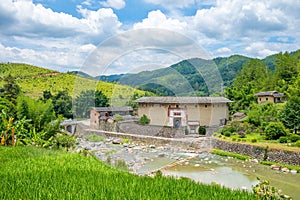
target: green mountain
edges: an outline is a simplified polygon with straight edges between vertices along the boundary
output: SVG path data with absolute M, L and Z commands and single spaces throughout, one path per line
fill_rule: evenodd
M 233 55 L 229 57 L 220 57 L 210 60 L 206 60 L 199 58 L 195 58 L 181 61 L 166 68 L 150 71 L 145 71 L 135 74 L 126 74 L 106 76 L 102 78 L 103 81 L 112 82 L 110 81 L 117 82 L 121 84 L 139 88 L 143 90 L 150 91 L 159 95 L 168 96 L 175 96 L 173 95 L 182 96 L 203 96 L 216 94 L 221 92 L 223 88 L 228 87 L 232 84 L 235 78 L 242 68 L 246 61 L 255 59 L 239 55 Z M 275 58 L 277 54 L 274 54 L 260 60 L 267 65 L 271 72 L 274 72 L 275 68 Z M 294 51 L 289 54 L 295 53 Z
M 156 93 L 160 95 L 176 95 L 180 96 L 195 95 L 200 96 L 212 94 L 218 92 L 222 87 L 231 85 L 238 71 L 242 68 L 243 64 L 251 58 L 238 55 L 234 55 L 226 58 L 216 58 L 212 60 L 206 60 L 198 58 L 188 59 L 190 60 L 184 60 L 169 67 L 151 71 L 146 71 L 135 74 L 130 74 L 120 77 L 118 81 L 121 84 L 128 85 Z
M 74 97 L 78 95 L 81 91 L 88 90 L 101 90 L 107 97 L 111 99 L 111 105 L 117 106 L 121 106 L 126 104 L 130 98 L 134 95 L 140 96 L 145 95 L 145 91 L 138 90 L 129 86 L 100 81 L 94 79 L 82 77 L 84 76 L 81 73 L 77 75 L 73 73 L 61 73 L 56 71 L 30 65 L 17 63 L 0 63 L 0 89 L 4 83 L 3 78 L 9 75 L 15 77 L 17 84 L 20 85 L 22 91 L 26 96 L 30 96 L 34 98 L 42 97 L 43 91 L 48 90 L 53 94 L 55 94 L 59 91 L 66 89 L 68 90 L 70 95 Z

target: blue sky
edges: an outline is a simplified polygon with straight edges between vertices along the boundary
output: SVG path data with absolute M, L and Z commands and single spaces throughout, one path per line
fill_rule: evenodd
M 80 70 L 92 73 L 92 75 L 130 73 L 168 66 L 183 59 L 195 57 L 211 58 L 239 54 L 251 57 L 263 58 L 274 53 L 299 50 L 300 1 L 286 0 L 287 1 L 268 0 L 127 0 L 2 0 L 0 7 L 0 62 L 21 62 L 54 69 L 61 71 Z M 99 63 L 106 64 L 106 66 L 97 67 Z M 87 66 L 93 64 L 93 69 Z M 150 27 L 152 31 L 147 31 Z

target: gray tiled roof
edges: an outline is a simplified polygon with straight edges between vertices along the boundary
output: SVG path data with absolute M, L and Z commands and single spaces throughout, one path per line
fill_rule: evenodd
M 282 97 L 285 95 L 282 93 L 280 93 L 276 91 L 262 91 L 264 92 L 260 92 L 254 95 L 259 96 L 269 96 L 278 97 Z
M 120 112 L 133 111 L 133 108 L 129 106 L 124 106 L 126 107 L 94 107 L 89 110 L 94 110 L 98 112 Z
M 228 103 L 233 102 L 228 99 L 224 97 L 143 97 L 136 100 L 134 101 L 137 103 L 162 103 L 160 104 L 167 103 L 165 104 L 170 103 L 187 104 L 191 104 L 210 103 Z

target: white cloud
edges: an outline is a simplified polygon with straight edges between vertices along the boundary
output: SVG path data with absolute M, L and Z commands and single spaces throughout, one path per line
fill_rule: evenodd
M 186 29 L 187 25 L 187 23 L 183 21 L 181 21 L 177 19 L 168 18 L 166 15 L 159 10 L 155 10 L 157 11 L 152 11 L 148 13 L 148 17 L 147 18 L 142 20 L 142 22 L 137 23 L 133 25 L 133 29 L 150 28 L 157 28 L 166 29 L 174 31 L 182 32 Z
M 125 1 L 123 0 L 106 0 L 108 1 L 103 1 L 99 2 L 102 6 L 109 7 L 119 10 L 125 7 L 126 5 Z
M 185 8 L 190 6 L 194 4 L 195 2 L 195 0 L 145 0 L 146 2 L 157 5 L 160 5 L 167 8 Z

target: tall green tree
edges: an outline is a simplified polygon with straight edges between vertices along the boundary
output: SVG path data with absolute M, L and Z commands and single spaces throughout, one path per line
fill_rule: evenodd
M 10 75 L 8 75 L 8 76 L 4 78 L 4 82 L 2 95 L 1 95 L 2 97 L 7 99 L 15 105 L 16 105 L 17 100 L 16 102 L 18 96 L 21 94 L 21 90 L 18 84 L 15 82 L 15 78 Z
M 61 115 L 66 118 L 73 118 L 72 107 L 72 97 L 68 95 L 68 90 L 65 89 L 60 91 L 55 95 L 51 98 L 53 103 L 55 113 L 58 115 Z
M 109 105 L 109 98 L 108 98 L 100 91 L 89 90 L 85 91 L 82 91 L 75 99 L 74 104 L 75 110 L 75 114 L 74 112 L 75 117 L 88 117 L 88 110 L 92 107 L 108 107 Z
M 258 92 L 264 90 L 269 90 L 273 87 L 271 79 L 272 79 L 272 75 L 270 71 L 266 65 L 261 61 L 257 59 L 251 59 L 244 64 L 241 71 L 238 74 L 233 83 L 230 87 L 225 89 L 225 95 L 230 99 L 235 102 L 230 106 L 231 111 L 247 110 L 250 106 L 254 102 L 258 99 L 254 95 Z
M 287 129 L 288 128 L 296 133 L 300 130 L 300 97 L 298 96 L 294 96 L 296 97 L 291 97 L 284 107 L 280 115 L 281 120 Z

